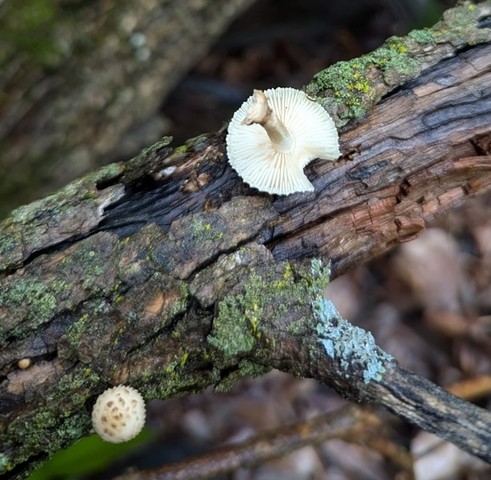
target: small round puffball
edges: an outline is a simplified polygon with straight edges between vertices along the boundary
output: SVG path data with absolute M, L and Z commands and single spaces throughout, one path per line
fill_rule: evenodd
M 145 403 L 143 398 L 137 390 L 128 386 L 121 385 L 105 390 L 98 398 L 93 408 L 92 415 L 92 421 L 93 427 L 97 434 L 104 440 L 113 443 L 120 443 L 128 441 L 137 436 L 143 428 L 145 421 Z

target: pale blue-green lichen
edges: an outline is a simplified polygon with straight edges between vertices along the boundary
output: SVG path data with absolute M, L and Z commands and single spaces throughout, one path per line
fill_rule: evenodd
M 323 346 L 327 355 L 339 365 L 347 379 L 352 377 L 351 372 L 361 369 L 364 383 L 381 380 L 388 364 L 393 361 L 393 357 L 385 352 L 376 345 L 374 337 L 371 333 L 353 325 L 341 317 L 332 302 L 324 298 L 317 298 L 313 303 L 313 310 L 319 321 L 316 326 L 319 341 Z

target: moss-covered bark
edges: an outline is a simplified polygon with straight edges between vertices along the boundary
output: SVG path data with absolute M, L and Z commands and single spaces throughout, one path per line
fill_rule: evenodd
M 306 86 L 306 92 L 317 98 L 334 117 L 337 125 L 342 126 L 365 115 L 373 105 L 395 88 L 405 82 L 418 76 L 422 71 L 443 59 L 453 55 L 457 50 L 489 41 L 489 25 L 487 25 L 490 7 L 489 2 L 483 2 L 479 5 L 469 2 L 463 2 L 460 6 L 446 11 L 441 21 L 432 27 L 413 31 L 404 37 L 391 37 L 377 50 L 350 61 L 339 62 L 315 75 L 311 83 Z
M 0 226 L 0 469 L 10 477 L 20 478 L 54 451 L 88 433 L 90 412 L 94 399 L 106 386 L 126 382 L 140 389 L 146 398 L 164 398 L 198 391 L 210 385 L 226 390 L 242 376 L 258 374 L 272 367 L 329 383 L 350 399 L 385 402 L 398 411 L 390 380 L 402 381 L 395 363 L 375 347 L 370 337 L 336 320 L 336 314 L 318 299 L 328 273 L 312 258 L 331 263 L 333 276 L 418 234 L 429 220 L 461 203 L 466 197 L 491 190 L 490 157 L 480 140 L 491 130 L 490 28 L 478 28 L 491 13 L 490 1 L 473 7 L 467 2 L 446 18 L 467 19 L 469 32 L 460 24 L 458 42 L 434 44 L 430 62 L 423 48 L 410 55 L 428 69 L 374 106 L 376 98 L 366 91 L 366 119 L 346 126 L 341 138 L 343 157 L 338 163 L 316 162 L 306 170 L 316 189 L 314 193 L 279 197 L 260 194 L 242 183 L 226 162 L 223 134 L 207 135 L 189 141 L 185 148 L 172 149 L 165 139 L 124 164 L 112 165 L 71 184 L 54 195 L 16 210 Z M 352 355 L 354 337 L 374 355 Z M 475 47 L 477 28 L 487 44 Z M 29 369 L 21 368 L 23 358 L 31 360 Z M 340 91 L 349 90 L 353 78 L 349 78 Z M 417 416 L 409 420 L 425 425 Z

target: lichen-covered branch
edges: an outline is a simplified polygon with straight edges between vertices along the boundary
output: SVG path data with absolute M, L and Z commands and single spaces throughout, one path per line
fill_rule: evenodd
M 395 362 L 376 347 L 371 336 L 341 321 L 318 297 L 327 279 L 326 264 L 330 260 L 333 277 L 419 234 L 433 218 L 462 203 L 467 197 L 491 190 L 491 70 L 491 31 L 487 25 L 491 3 L 459 5 L 436 30 L 454 32 L 449 39 L 402 53 L 423 66 L 388 87 L 384 75 L 378 76 L 375 89 L 401 87 L 376 104 L 378 97 L 366 92 L 366 117 L 347 125 L 341 135 L 342 159 L 335 163 L 315 162 L 305 170 L 316 192 L 280 197 L 259 194 L 242 183 L 226 162 L 223 133 L 191 139 L 184 147 L 173 149 L 165 138 L 126 163 L 109 166 L 71 184 L 54 195 L 15 210 L 0 226 L 0 470 L 9 478 L 20 478 L 58 449 L 70 444 L 90 431 L 90 409 L 97 395 L 109 385 L 127 383 L 140 389 L 147 399 L 187 394 L 211 385 L 226 390 L 239 378 L 262 373 L 273 366 L 294 374 L 312 376 L 335 387 L 341 394 L 354 400 L 381 403 L 421 427 L 430 429 L 432 410 L 404 411 L 426 386 L 398 369 Z M 470 424 L 483 413 L 465 403 L 469 416 L 454 427 L 471 433 Z M 348 76 L 346 85 L 320 91 L 338 98 L 354 81 Z M 464 442 L 460 445 L 485 459 L 489 453 Z M 434 424 L 448 430 L 446 420 Z
M 218 314 L 208 341 L 223 353 L 224 359 L 233 358 L 236 364 L 243 357 L 265 367 L 273 367 L 305 377 L 311 377 L 335 387 L 337 391 L 350 400 L 381 404 L 411 423 L 451 441 L 463 449 L 491 463 L 491 412 L 479 408 L 445 391 L 427 380 L 400 368 L 392 357 L 377 346 L 371 333 L 353 325 L 341 317 L 331 302 L 321 296 L 328 277 L 328 269 L 316 260 L 312 260 L 310 271 L 300 268 L 293 270 L 292 264 L 276 265 L 264 264 L 255 268 L 244 282 L 242 292 L 226 298 L 218 304 Z
M 462 2 L 461 7 L 448 10 L 444 13 L 442 20 L 431 28 L 411 31 L 406 37 L 391 37 L 378 49 L 355 60 L 341 62 L 315 75 L 312 81 L 306 88 L 308 93 L 320 97 L 323 104 L 334 116 L 338 125 L 343 125 L 366 114 L 374 104 L 395 88 L 406 81 L 417 77 L 421 72 L 446 58 L 453 56 L 459 49 L 489 41 L 489 16 L 491 12 L 491 4 L 487 0 L 477 5 L 470 2 Z

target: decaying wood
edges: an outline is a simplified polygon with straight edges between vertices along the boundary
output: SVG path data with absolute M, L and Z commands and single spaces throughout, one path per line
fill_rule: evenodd
M 344 87 L 330 83 L 329 71 L 323 72 L 306 88 L 332 111 L 338 124 L 346 123 L 346 115 L 368 113 L 365 117 L 347 123 L 341 136 L 342 159 L 335 163 L 316 161 L 305 170 L 315 187 L 315 193 L 276 198 L 245 186 L 226 163 L 223 132 L 190 140 L 185 151 L 171 148 L 165 139 L 125 164 L 112 165 L 67 186 L 57 194 L 15 211 L 0 227 L 0 466 L 9 478 L 20 478 L 54 451 L 73 442 L 90 431 L 90 410 L 96 397 L 106 386 L 126 382 L 140 389 L 146 398 L 163 398 L 195 392 L 213 384 L 217 390 L 230 388 L 237 379 L 274 368 L 326 382 L 352 401 L 381 403 L 402 417 L 491 462 L 491 414 L 480 409 L 399 368 L 394 360 L 376 347 L 370 335 L 344 322 L 321 296 L 330 270 L 333 277 L 419 234 L 430 221 L 472 196 L 491 190 L 491 157 L 489 147 L 491 127 L 491 1 L 477 5 L 465 4 L 446 13 L 445 21 L 430 31 L 415 32 L 405 39 L 391 40 L 381 51 L 340 66 L 361 76 L 349 77 Z M 403 56 L 397 67 L 396 53 Z

